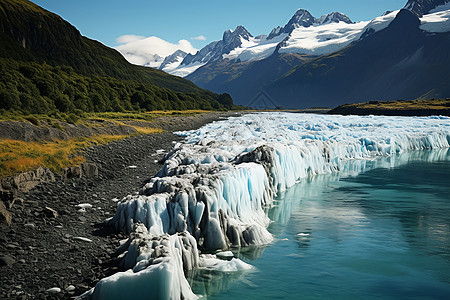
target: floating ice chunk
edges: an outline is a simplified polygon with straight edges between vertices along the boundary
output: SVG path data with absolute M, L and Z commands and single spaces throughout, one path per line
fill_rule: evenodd
M 229 251 L 222 251 L 215 254 L 218 258 L 233 258 L 234 256 L 233 252 Z
M 200 265 L 207 269 L 225 272 L 232 272 L 250 270 L 254 267 L 253 266 L 242 261 L 242 260 L 234 258 L 228 261 L 219 259 L 214 255 L 208 254 L 204 254 L 206 255 L 201 255 L 200 260 Z
M 308 236 L 311 234 L 309 233 L 298 233 L 297 236 L 306 237 L 304 236 Z

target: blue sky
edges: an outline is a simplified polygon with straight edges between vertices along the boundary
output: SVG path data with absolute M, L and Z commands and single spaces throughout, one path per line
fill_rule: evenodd
M 271 1 L 265 0 L 230 0 L 226 1 L 202 0 L 173 0 L 169 1 L 137 0 L 33 0 L 33 2 L 59 15 L 79 29 L 82 34 L 112 47 L 118 45 L 117 38 L 124 35 L 155 36 L 174 44 L 183 39 L 188 40 L 195 48 L 200 49 L 208 43 L 221 39 L 223 32 L 228 29 L 233 29 L 238 25 L 244 25 L 253 35 L 268 34 L 273 27 L 285 25 L 298 8 L 307 9 L 316 17 L 335 11 L 345 13 L 354 21 L 366 21 L 380 15 L 386 11 L 400 9 L 406 4 L 407 0 L 316 0 L 312 1 L 294 0 Z M 206 40 L 191 39 L 202 35 Z

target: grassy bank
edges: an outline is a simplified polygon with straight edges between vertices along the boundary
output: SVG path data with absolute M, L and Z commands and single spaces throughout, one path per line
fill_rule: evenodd
M 450 115 L 450 99 L 432 99 L 430 100 L 418 100 L 406 101 L 402 100 L 396 101 L 371 101 L 363 103 L 348 104 L 342 105 L 330 111 L 329 114 L 340 114 L 347 115 L 351 114 L 356 115 L 367 115 L 371 114 L 376 115 L 411 116 Z
M 133 133 L 125 134 L 103 134 L 91 136 L 82 136 L 66 139 L 57 139 L 33 141 L 24 141 L 5 138 L 0 140 L 0 178 L 11 176 L 26 171 L 35 169 L 39 167 L 46 167 L 56 173 L 60 172 L 62 168 L 79 164 L 85 161 L 80 150 L 89 146 L 103 144 L 123 139 L 132 135 L 151 134 L 163 132 L 163 128 L 158 128 L 154 121 L 159 117 L 165 117 L 180 116 L 188 116 L 206 113 L 208 111 L 196 110 L 188 110 L 186 111 L 157 111 L 137 113 L 110 112 L 106 113 L 86 113 L 75 117 L 64 114 L 46 115 L 40 114 L 26 115 L 6 113 L 0 114 L 0 122 L 15 121 L 29 123 L 39 128 L 66 131 L 70 131 L 73 126 L 80 128 L 89 128 L 107 126 L 117 126 L 117 128 L 124 128 Z

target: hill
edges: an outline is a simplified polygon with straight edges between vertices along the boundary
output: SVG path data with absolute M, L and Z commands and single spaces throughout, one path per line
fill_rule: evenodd
M 47 11 L 27 0 L 2 0 L 0 4 L 0 108 L 7 110 L 17 110 L 25 113 L 32 112 L 45 113 L 55 109 L 65 112 L 73 112 L 78 109 L 84 111 L 116 111 L 144 109 L 148 110 L 161 109 L 229 109 L 234 107 L 230 95 L 218 95 L 198 87 L 190 81 L 170 75 L 158 70 L 133 65 L 127 62 L 120 53 L 98 42 L 82 36 L 76 28 L 57 15 Z

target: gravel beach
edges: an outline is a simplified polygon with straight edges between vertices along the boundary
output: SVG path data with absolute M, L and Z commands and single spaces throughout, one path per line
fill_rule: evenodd
M 121 240 L 128 237 L 102 225 L 104 220 L 114 215 L 117 201 L 127 195 L 138 191 L 141 186 L 159 171 L 163 158 L 173 147 L 174 143 L 183 139 L 171 133 L 175 131 L 196 129 L 207 123 L 236 114 L 216 112 L 189 116 L 174 116 L 157 118 L 153 126 L 164 129 L 164 133 L 135 136 L 119 141 L 86 149 L 85 156 L 88 162 L 96 164 L 100 170 L 98 178 L 88 178 L 64 180 L 58 178 L 55 182 L 41 185 L 25 194 L 20 194 L 10 209 L 13 219 L 11 226 L 1 225 L 0 236 L 0 299 L 67 299 L 81 294 L 95 285 L 99 280 L 120 270 L 114 254 Z

